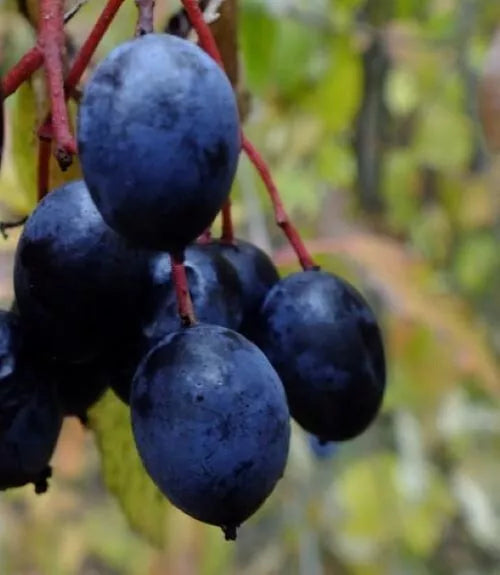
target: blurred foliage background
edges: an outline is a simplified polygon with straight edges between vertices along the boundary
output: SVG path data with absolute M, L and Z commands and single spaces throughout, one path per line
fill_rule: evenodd
M 203 526 L 167 505 L 143 475 L 132 444 L 126 409 L 108 394 L 91 415 L 92 432 L 84 430 L 77 421 L 67 420 L 53 462 L 55 476 L 48 494 L 37 498 L 28 487 L 0 496 L 0 574 L 5 575 L 376 575 L 389 574 L 484 575 L 500 573 L 500 367 L 500 162 L 495 154 L 500 143 L 500 3 L 483 0 L 240 0 L 238 27 L 244 83 L 251 96 L 246 132 L 270 163 L 285 202 L 321 265 L 352 280 L 377 310 L 384 330 L 389 368 L 388 391 L 383 410 L 375 425 L 357 440 L 322 451 L 296 426 L 286 476 L 263 508 L 241 529 L 237 543 L 226 543 L 218 529 Z M 0 182 L 0 218 L 28 214 L 35 204 L 36 122 L 45 104 L 36 88 L 39 76 L 7 100 L 7 147 Z M 265 191 L 246 158 L 242 158 L 234 191 L 235 216 L 239 233 L 272 252 L 284 273 L 298 267 L 274 223 Z M 32 28 L 15 10 L 15 2 L 0 0 L 0 73 L 4 73 L 35 40 Z M 127 1 L 98 51 L 100 57 L 134 32 L 135 5 Z M 18 232 L 0 244 L 0 300 L 7 306 L 12 296 L 12 255 Z M 90 0 L 67 27 L 75 47 L 85 38 L 103 2 Z M 156 2 L 159 29 L 179 2 Z M 63 177 L 54 166 L 52 185 Z M 77 165 L 68 177 L 78 176 Z

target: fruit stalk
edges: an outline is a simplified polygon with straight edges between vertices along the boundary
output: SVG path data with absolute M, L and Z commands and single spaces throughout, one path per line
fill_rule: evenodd
M 289 219 L 284 208 L 279 192 L 273 180 L 268 166 L 255 148 L 242 132 L 242 148 L 256 168 L 266 187 L 273 205 L 276 223 L 284 232 L 296 254 L 303 269 L 315 269 L 317 266 L 308 252 L 298 232 Z M 197 33 L 201 47 L 216 61 L 223 67 L 222 59 L 210 29 L 204 20 L 203 14 L 195 0 L 182 0 L 184 8 L 194 29 Z
M 182 0 L 185 11 L 191 24 L 196 31 L 201 47 L 224 69 L 224 63 L 213 34 L 209 27 L 205 21 L 201 7 L 196 1 L 190 0 Z M 234 237 L 231 209 L 231 204 L 229 199 L 222 211 L 222 235 L 221 239 L 229 243 L 233 243 Z M 237 75 L 234 69 L 230 79 L 234 89 L 237 80 Z M 233 63 L 232 68 L 236 68 Z
M 298 258 L 303 270 L 314 269 L 318 267 L 313 260 L 294 225 L 290 221 L 284 207 L 277 188 L 273 180 L 268 166 L 258 152 L 244 134 L 242 136 L 242 147 L 246 154 L 257 170 L 268 192 L 273 206 L 275 219 L 276 224 L 282 229 L 288 239 Z
M 56 156 L 62 170 L 66 169 L 72 163 L 72 157 L 76 152 L 76 145 L 70 131 L 68 114 L 64 94 L 64 87 L 62 53 L 64 45 L 64 12 L 62 0 L 40 0 L 40 21 L 38 33 L 38 43 L 43 54 L 52 112 L 54 133 L 56 141 Z
M 96 22 L 92 30 L 77 54 L 68 74 L 64 84 L 64 93 L 66 102 L 75 89 L 80 79 L 88 65 L 94 53 L 103 37 L 124 1 L 125 0 L 108 0 L 108 1 Z M 52 139 L 52 116 L 50 111 L 38 131 L 38 136 L 41 140 L 39 149 L 38 168 L 38 199 L 41 200 L 48 193 L 49 182 L 50 142 Z
M 93 29 L 82 48 L 72 68 L 74 72 L 70 72 L 65 84 L 73 84 L 72 76 L 76 76 L 75 84 L 81 76 L 96 48 L 124 0 L 108 0 L 108 1 Z M 44 61 L 44 56 L 38 45 L 30 49 L 8 72 L 3 79 L 2 84 L 3 97 L 6 98 L 16 91 L 22 83 L 26 81 L 37 69 L 41 67 Z
M 196 324 L 196 320 L 189 290 L 188 282 L 184 262 L 184 253 L 170 253 L 172 272 L 172 276 L 176 292 L 178 307 L 178 311 L 181 321 L 183 327 L 189 327 Z
M 154 31 L 154 14 L 155 0 L 135 0 L 138 10 L 138 17 L 135 34 L 137 36 L 141 36 Z
M 28 51 L 8 72 L 3 79 L 2 84 L 3 97 L 6 98 L 17 90 L 21 84 L 27 80 L 43 63 L 43 56 L 38 46 L 35 46 Z
M 86 40 L 80 49 L 72 65 L 65 82 L 65 89 L 66 99 L 76 86 L 88 65 L 94 53 L 103 37 L 124 1 L 125 0 L 108 0 L 93 28 Z
M 222 59 L 213 35 L 210 29 L 206 23 L 202 12 L 196 0 L 182 0 L 182 3 L 189 19 L 198 36 L 200 46 L 222 67 L 224 67 Z

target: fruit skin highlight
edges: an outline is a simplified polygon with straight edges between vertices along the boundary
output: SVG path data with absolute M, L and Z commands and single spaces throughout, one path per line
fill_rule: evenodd
M 293 274 L 283 279 L 271 289 L 260 311 L 260 325 L 257 342 L 279 374 L 285 387 L 292 417 L 306 430 L 316 435 L 323 441 L 337 441 L 350 439 L 362 433 L 374 419 L 380 409 L 384 394 L 386 381 L 385 360 L 382 338 L 375 316 L 362 296 L 348 283 L 335 275 L 319 270 L 309 270 Z
M 78 144 L 83 173 L 91 194 L 105 221 L 114 229 L 139 245 L 157 250 L 178 251 L 197 238 L 212 222 L 228 197 L 236 170 L 240 149 L 240 136 L 237 103 L 230 83 L 222 69 L 194 43 L 166 34 L 148 34 L 118 46 L 99 64 L 85 88 L 78 115 Z
M 204 246 L 193 244 L 186 249 L 184 263 L 188 280 L 189 289 L 196 317 L 202 323 L 213 324 L 236 330 L 240 327 L 243 315 L 242 302 L 242 287 L 233 265 L 219 254 L 205 250 Z M 178 304 L 171 269 L 171 259 L 167 253 L 159 253 L 150 261 L 151 278 L 147 309 L 143 316 L 143 347 L 147 352 L 166 335 L 178 330 L 181 326 L 177 308 Z
M 218 326 L 200 324 L 169 335 L 150 352 L 138 368 L 132 386 L 131 403 L 133 431 L 139 454 L 150 476 L 170 501 L 189 515 L 204 522 L 222 527 L 228 539 L 236 538 L 236 528 L 261 506 L 283 474 L 288 455 L 290 432 L 289 414 L 283 387 L 276 373 L 263 354 L 256 346 L 234 331 Z
M 87 361 L 118 345 L 122 339 L 136 329 L 149 278 L 148 274 L 150 254 L 144 251 L 131 249 L 124 239 L 106 225 L 94 204 L 83 181 L 77 180 L 50 192 L 38 205 L 27 221 L 16 250 L 14 272 L 14 286 L 16 302 L 27 336 L 34 351 L 48 359 L 71 362 Z
M 10 488 L 22 486 L 34 482 L 36 492 L 41 493 L 47 490 L 47 481 L 51 473 L 48 465 L 58 439 L 62 423 L 62 417 L 54 387 L 44 380 L 40 376 L 32 367 L 25 354 L 22 332 L 18 317 L 14 313 L 1 310 L 0 315 L 0 491 Z

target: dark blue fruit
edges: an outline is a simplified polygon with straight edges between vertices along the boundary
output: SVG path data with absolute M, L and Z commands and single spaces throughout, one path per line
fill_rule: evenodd
M 291 414 L 303 428 L 318 436 L 323 441 L 336 441 L 350 439 L 362 433 L 374 419 L 381 406 L 385 388 L 385 361 L 382 338 L 375 316 L 362 296 L 349 284 L 340 278 L 324 271 L 310 270 L 288 276 L 275 285 L 269 293 L 261 310 L 258 343 L 279 374 L 285 387 Z
M 190 293 L 196 317 L 202 323 L 213 324 L 237 330 L 242 322 L 242 287 L 233 266 L 221 255 L 205 250 L 203 246 L 191 245 L 185 251 L 185 266 Z M 151 262 L 152 285 L 148 297 L 148 305 L 149 311 L 144 313 L 143 332 L 145 343 L 144 349 L 148 350 L 166 335 L 177 330 L 181 327 L 177 309 L 177 298 L 171 272 L 171 262 L 168 254 L 160 253 Z
M 238 330 L 248 338 L 253 339 L 255 330 L 255 321 L 259 310 L 267 294 L 272 286 L 279 281 L 279 274 L 270 257 L 262 250 L 253 244 L 237 238 L 233 245 L 223 241 L 213 241 L 207 244 L 202 244 L 203 248 L 221 255 L 230 262 L 235 270 L 242 287 L 243 321 Z
M 46 377 L 55 384 L 58 399 L 64 415 L 78 417 L 85 424 L 87 420 L 87 410 L 100 399 L 109 386 L 110 382 L 110 376 L 100 362 L 95 360 L 89 363 L 79 364 L 50 364 L 44 367 L 36 366 L 41 370 L 45 368 Z
M 78 143 L 83 172 L 93 198 L 107 223 L 116 230 L 139 245 L 160 250 L 179 250 L 199 236 L 213 221 L 229 194 L 236 169 L 240 148 L 239 122 L 237 106 L 231 85 L 221 68 L 194 43 L 166 34 L 149 34 L 123 44 L 113 50 L 98 66 L 85 88 L 78 115 Z
M 134 346 L 128 346 L 125 352 L 119 350 L 118 356 L 108 354 L 104 359 L 108 364 L 108 371 L 111 377 L 110 384 L 115 393 L 125 402 L 129 403 L 131 382 L 136 369 L 140 361 L 146 353 L 167 335 L 180 329 L 181 325 L 178 313 L 176 292 L 171 273 L 171 259 L 167 253 L 161 252 L 155 254 L 151 261 L 150 285 L 143 312 L 140 337 Z M 199 245 L 191 245 L 185 251 L 185 266 L 191 298 L 197 319 L 201 322 L 230 328 L 235 330 L 239 328 L 242 320 L 242 288 L 237 275 L 232 265 L 220 255 L 204 249 Z
M 148 473 L 170 501 L 189 515 L 204 522 L 222 527 L 228 539 L 236 538 L 236 528 L 261 506 L 283 474 L 288 454 L 290 430 L 289 415 L 283 387 L 275 371 L 258 348 L 236 332 L 222 327 L 199 324 L 168 336 L 152 350 L 138 368 L 132 385 L 131 406 L 133 431 L 139 453 Z
M 118 346 L 122 338 L 136 327 L 140 314 L 140 304 L 143 300 L 149 279 L 149 254 L 130 249 L 123 238 L 106 225 L 91 199 L 83 181 L 75 181 L 53 191 L 42 200 L 26 223 L 17 247 L 14 272 L 14 284 L 16 300 L 27 335 L 38 351 L 56 360 L 73 361 L 86 361 L 110 348 Z
M 17 317 L 12 312 L 0 311 L 0 491 L 33 483 L 38 494 L 47 490 L 47 481 L 51 474 L 49 463 L 59 435 L 62 419 L 54 388 L 46 381 L 41 379 L 32 367 L 26 357 L 23 342 L 21 327 Z

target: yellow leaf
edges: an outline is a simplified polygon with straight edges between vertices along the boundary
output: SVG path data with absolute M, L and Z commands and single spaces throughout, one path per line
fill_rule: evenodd
M 161 547 L 165 540 L 165 533 L 169 504 L 146 472 L 138 454 L 132 432 L 130 418 L 130 410 L 110 390 L 89 413 L 89 425 L 94 432 L 98 448 L 100 452 L 103 475 L 106 486 L 117 499 L 131 527 L 155 545 Z

